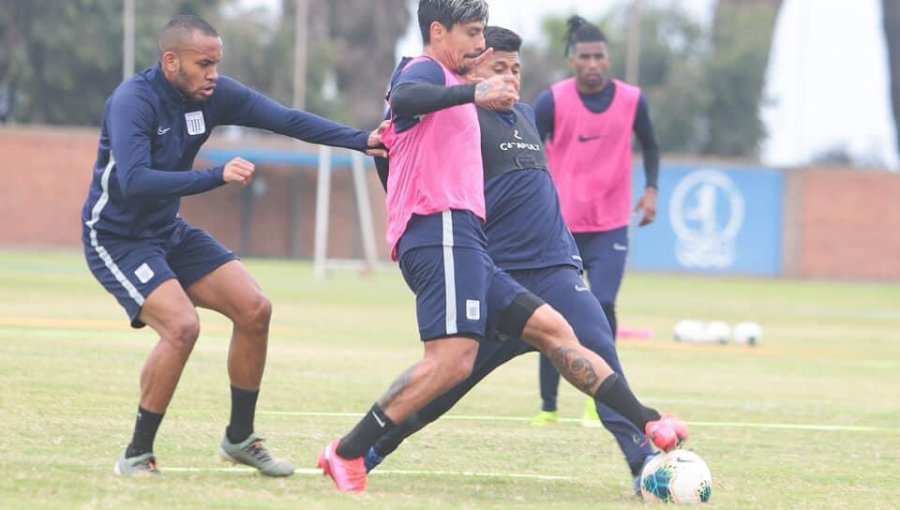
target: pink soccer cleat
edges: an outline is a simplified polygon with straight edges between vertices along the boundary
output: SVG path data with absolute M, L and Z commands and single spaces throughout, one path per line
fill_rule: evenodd
M 648 439 L 656 446 L 664 452 L 668 452 L 682 445 L 688 439 L 689 435 L 688 429 L 685 423 L 672 415 L 662 415 L 659 420 L 648 422 L 645 427 L 645 433 Z
M 345 459 L 338 455 L 336 450 L 339 444 L 338 438 L 325 447 L 318 457 L 318 465 L 323 471 L 323 476 L 330 476 L 340 492 L 360 493 L 365 491 L 367 480 L 367 473 L 363 457 L 351 460 Z

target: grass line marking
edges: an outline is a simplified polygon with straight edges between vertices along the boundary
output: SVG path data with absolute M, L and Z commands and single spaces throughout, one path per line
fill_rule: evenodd
M 803 424 L 753 422 L 727 422 L 689 421 L 688 425 L 700 427 L 738 428 L 797 430 L 833 432 L 897 433 L 898 429 L 881 427 L 846 425 Z M 256 414 L 262 414 L 278 416 L 323 417 L 359 418 L 363 415 L 358 413 L 336 412 L 267 411 L 258 410 Z M 533 418 L 527 417 L 476 415 L 447 415 L 440 418 L 444 420 L 528 422 Z M 559 421 L 564 423 L 581 424 L 582 420 L 578 418 L 559 418 Z
M 50 318 L 40 317 L 6 317 L 0 316 L 0 327 L 42 329 L 54 329 L 97 330 L 103 331 L 110 330 L 128 330 L 128 323 L 124 315 L 121 320 L 93 319 Z M 208 333 L 227 334 L 231 333 L 232 327 L 227 324 L 208 323 L 204 328 L 204 332 Z M 295 335 L 301 330 L 279 327 L 274 327 L 269 330 L 271 335 Z
M 548 481 L 570 481 L 575 479 L 570 476 L 521 473 L 488 472 L 466 471 L 434 470 L 384 469 L 377 469 L 371 474 L 382 475 L 396 475 L 433 476 L 437 477 L 452 476 L 482 478 L 511 479 L 526 479 Z M 167 466 L 162 468 L 163 472 L 201 473 L 206 472 L 242 473 L 255 473 L 257 469 L 246 467 L 173 467 Z M 312 468 L 297 468 L 294 474 L 323 476 L 321 469 Z

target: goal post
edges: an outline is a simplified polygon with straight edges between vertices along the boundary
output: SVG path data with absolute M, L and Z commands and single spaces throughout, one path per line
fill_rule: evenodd
M 331 147 L 321 146 L 319 150 L 316 199 L 313 259 L 314 273 L 317 279 L 325 279 L 329 269 L 340 268 L 359 269 L 365 271 L 374 271 L 378 265 L 374 223 L 363 155 L 355 151 L 350 151 L 350 169 L 352 177 L 359 229 L 363 254 L 361 259 L 336 259 L 328 257 L 328 243 L 330 231 L 330 214 L 332 173 L 334 169 Z

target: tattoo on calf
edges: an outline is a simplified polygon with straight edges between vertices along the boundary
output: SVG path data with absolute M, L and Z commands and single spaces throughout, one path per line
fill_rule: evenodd
M 549 352 L 549 358 L 553 364 L 566 379 L 580 390 L 590 395 L 592 395 L 600 381 L 589 360 L 578 352 L 577 350 L 569 347 L 560 347 Z
M 417 365 L 410 367 L 399 376 L 392 384 L 386 393 L 381 397 L 377 403 L 381 409 L 386 409 L 401 392 L 406 388 Z

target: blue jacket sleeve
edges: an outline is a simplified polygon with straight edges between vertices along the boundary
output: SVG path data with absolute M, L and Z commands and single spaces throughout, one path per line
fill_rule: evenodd
M 642 93 L 640 98 L 634 124 L 634 131 L 640 143 L 642 151 L 646 182 L 646 187 L 658 188 L 658 180 L 660 161 L 659 147 L 656 139 L 655 132 L 649 112 L 649 107 Z
M 536 99 L 534 108 L 536 124 L 541 140 L 545 143 L 553 137 L 555 120 L 555 107 L 552 92 L 548 89 L 539 94 Z
M 217 124 L 230 124 L 263 129 L 311 143 L 336 147 L 341 147 L 361 151 L 366 151 L 369 133 L 348 127 L 308 112 L 288 108 L 268 97 L 230 78 L 224 76 L 219 79 L 216 92 L 218 101 L 216 106 Z
M 192 171 L 155 169 L 151 167 L 151 134 L 155 128 L 153 109 L 149 103 L 136 95 L 123 91 L 111 99 L 108 107 L 107 126 L 119 186 L 125 198 L 166 198 L 192 195 L 213 189 L 224 184 L 223 175 L 223 167 Z

